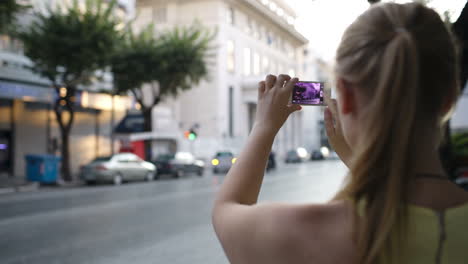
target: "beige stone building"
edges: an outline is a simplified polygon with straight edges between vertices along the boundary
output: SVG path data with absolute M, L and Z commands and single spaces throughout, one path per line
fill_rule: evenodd
M 156 31 L 160 32 L 171 28 L 190 25 L 196 21 L 208 28 L 218 32 L 213 44 L 215 57 L 210 63 L 210 78 L 191 90 L 182 94 L 176 99 L 169 99 L 155 109 L 163 109 L 170 112 L 171 119 L 178 124 L 177 148 L 193 151 L 197 156 L 209 158 L 218 150 L 230 150 L 236 153 L 240 150 L 253 125 L 256 106 L 256 93 L 257 83 L 270 73 L 274 74 L 285 73 L 303 78 L 304 50 L 308 41 L 294 28 L 295 12 L 283 1 L 277 0 L 136 0 L 137 21 L 135 25 L 138 29 L 153 21 L 156 25 Z M 303 145 L 303 112 L 292 115 L 280 132 L 274 144 L 274 149 L 280 156 L 289 150 Z M 192 142 L 183 139 L 182 132 L 196 125 L 199 138 Z M 155 144 L 153 153 L 164 152 L 168 150 Z M 157 138 L 158 132 L 157 128 L 154 133 Z M 155 114 L 155 123 L 159 119 Z

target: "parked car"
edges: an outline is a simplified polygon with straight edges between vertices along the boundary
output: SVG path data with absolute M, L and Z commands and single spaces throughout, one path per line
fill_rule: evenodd
M 270 152 L 267 163 L 266 170 L 267 172 L 271 170 L 276 169 L 276 161 L 275 154 L 274 152 Z
M 314 150 L 311 155 L 311 160 L 323 160 L 324 158 L 324 156 L 320 150 Z
M 233 153 L 228 151 L 223 151 L 225 152 L 217 152 L 211 162 L 213 166 L 213 173 L 216 174 L 222 172 L 227 172 L 236 161 L 236 158 L 235 158 Z
M 291 150 L 287 152 L 285 160 L 286 163 L 298 163 L 302 162 L 302 158 L 301 158 L 296 150 Z
M 175 178 L 177 178 L 187 174 L 193 173 L 199 176 L 203 176 L 205 166 L 204 162 L 195 158 L 191 153 L 187 152 L 178 152 L 174 154 L 163 154 L 158 156 L 154 162 L 154 163 L 158 169 L 158 175 L 167 174 L 171 175 Z
M 464 168 L 459 168 L 456 172 L 456 176 L 455 183 L 464 189 L 468 191 L 468 167 L 462 167 Z
M 96 182 L 111 182 L 116 185 L 120 185 L 124 182 L 130 181 L 145 180 L 150 181 L 154 180 L 157 175 L 157 169 L 155 165 L 149 162 L 143 160 L 134 154 L 130 153 L 120 153 L 112 156 L 97 158 L 87 165 L 82 167 L 80 174 L 80 178 L 88 184 Z

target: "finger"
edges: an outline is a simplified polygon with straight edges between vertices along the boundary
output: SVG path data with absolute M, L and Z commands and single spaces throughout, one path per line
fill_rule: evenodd
M 335 129 L 334 127 L 332 114 L 330 109 L 327 107 L 326 109 L 325 107 L 324 115 L 325 125 L 327 134 L 329 137 L 333 137 L 335 134 Z
M 284 87 L 285 83 L 286 82 L 290 80 L 292 78 L 288 75 L 284 74 L 280 74 L 277 79 L 276 84 L 277 87 L 282 88 Z
M 292 93 L 293 90 L 295 85 L 295 84 L 300 80 L 296 77 L 291 79 L 285 84 L 284 91 L 287 93 Z
M 302 110 L 302 106 L 301 105 L 293 104 L 292 105 L 288 105 L 288 109 L 290 114 L 294 112 Z
M 331 99 L 330 105 L 332 106 L 331 110 L 332 110 L 334 122 L 335 129 L 337 130 L 341 130 L 340 114 L 339 113 L 337 100 L 335 99 Z
M 266 90 L 268 90 L 274 87 L 275 83 L 276 83 L 277 77 L 273 75 L 272 76 L 271 74 L 267 76 L 265 81 L 266 85 Z
M 258 88 L 258 98 L 260 98 L 264 93 L 266 89 L 266 83 L 265 81 L 261 81 L 260 83 L 259 81 Z
M 327 89 L 324 89 L 324 100 L 326 105 L 330 105 L 331 103 L 331 90 Z
M 337 103 L 336 104 L 336 99 L 327 99 L 329 100 L 327 104 L 329 110 L 330 110 L 333 117 L 334 118 L 336 119 L 338 114 Z

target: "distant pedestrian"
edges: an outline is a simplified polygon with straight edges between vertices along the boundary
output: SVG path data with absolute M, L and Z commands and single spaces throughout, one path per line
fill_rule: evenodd
M 326 98 L 328 105 L 325 114 L 327 133 L 331 144 L 350 171 L 345 185 L 332 200 L 324 204 L 299 204 L 257 203 L 265 166 L 274 138 L 290 114 L 301 109 L 299 105 L 288 105 L 288 101 L 297 79 L 285 75 L 269 76 L 259 84 L 256 122 L 243 151 L 229 172 L 217 196 L 213 211 L 213 225 L 230 263 L 253 263 L 257 264 L 296 263 L 409 263 L 414 264 L 425 263 L 468 263 L 468 194 L 450 181 L 442 166 L 437 150 L 442 137 L 441 129 L 447 115 L 453 107 L 458 95 L 457 64 L 454 42 L 444 23 L 436 12 L 418 3 L 399 4 L 385 3 L 372 6 L 347 28 L 337 51 L 335 71 L 338 101 Z

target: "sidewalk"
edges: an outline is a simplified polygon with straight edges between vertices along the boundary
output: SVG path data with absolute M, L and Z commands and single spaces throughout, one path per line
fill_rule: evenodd
M 18 192 L 24 192 L 37 191 L 39 188 L 39 184 L 35 182 L 29 182 L 25 179 L 21 177 L 12 177 L 7 174 L 0 174 L 0 195 L 3 194 L 13 193 Z
M 16 176 L 12 177 L 5 174 L 0 174 L 0 195 L 5 194 L 24 192 L 31 192 L 43 190 L 59 189 L 70 188 L 78 187 L 83 185 L 83 183 L 79 181 L 66 182 L 59 180 L 56 185 L 41 185 L 40 183 L 27 181 L 25 178 Z

